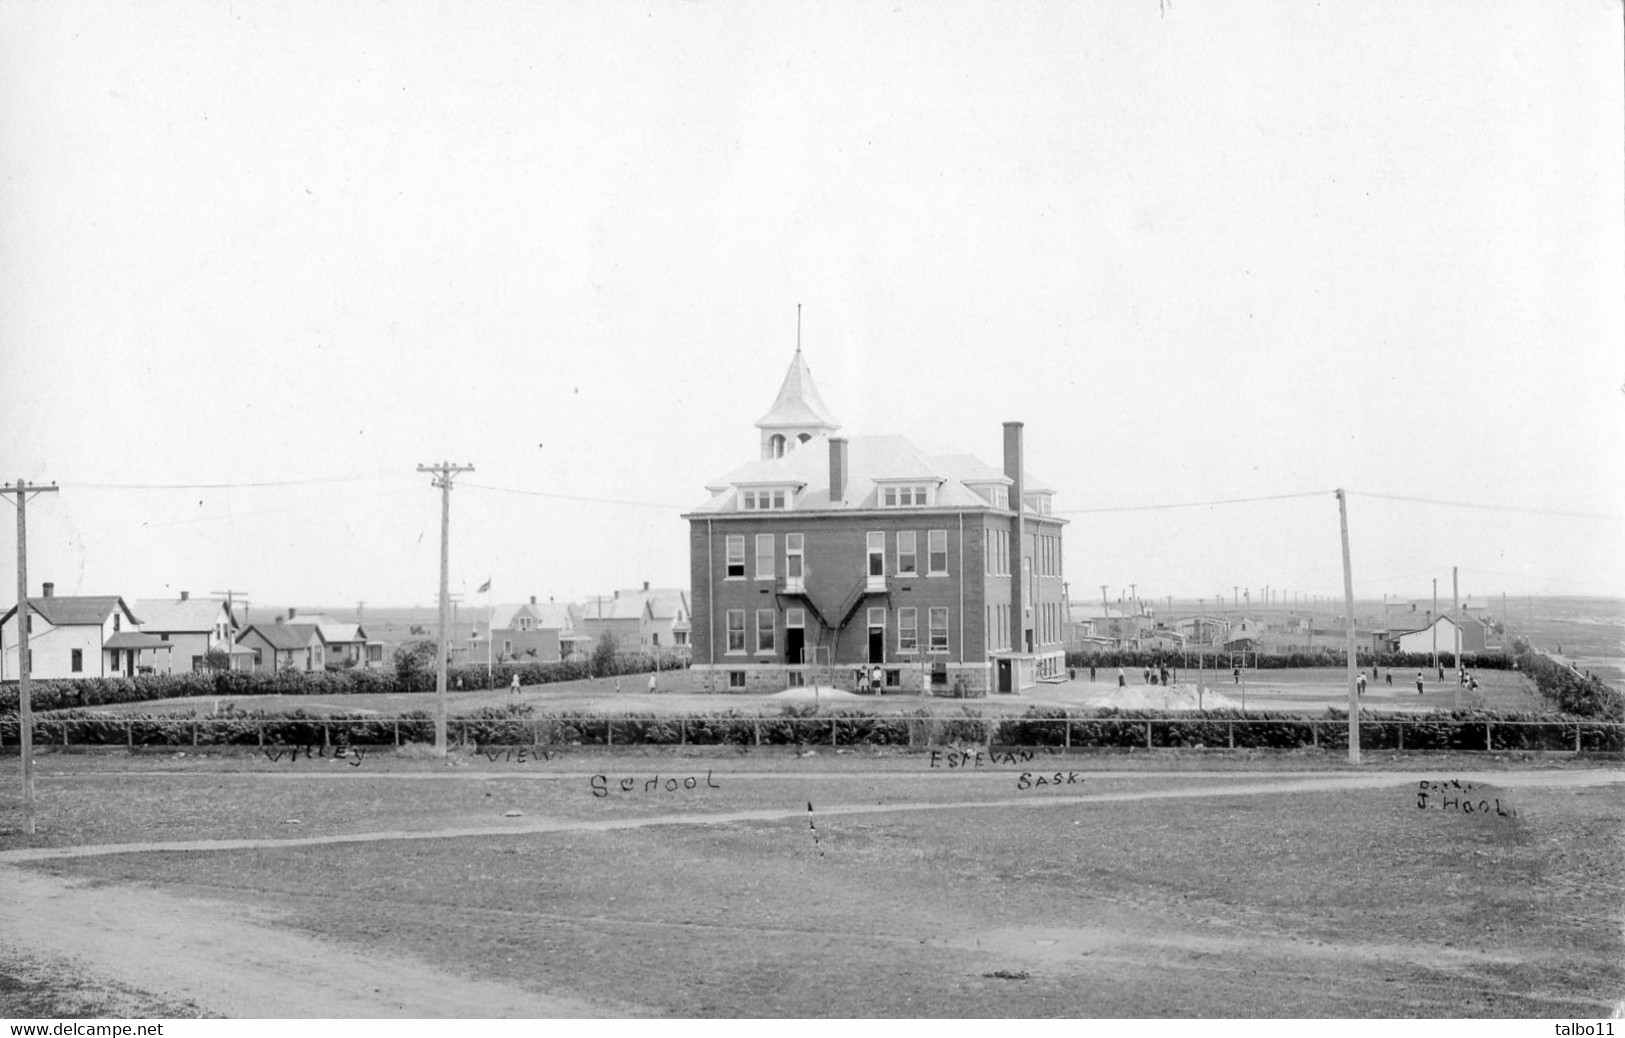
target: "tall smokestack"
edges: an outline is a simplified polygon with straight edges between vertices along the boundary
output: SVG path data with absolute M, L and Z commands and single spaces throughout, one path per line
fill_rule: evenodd
M 1018 652 L 1026 651 L 1024 635 L 1027 603 L 1023 594 L 1024 588 L 1023 543 L 1024 537 L 1024 465 L 1023 422 L 1004 422 L 1004 474 L 1013 482 L 1010 489 L 1011 505 L 1014 511 L 1009 548 L 1010 598 L 1011 647 Z
M 838 503 L 844 500 L 848 470 L 848 443 L 845 437 L 830 437 L 829 442 L 829 471 L 830 495 L 832 503 Z

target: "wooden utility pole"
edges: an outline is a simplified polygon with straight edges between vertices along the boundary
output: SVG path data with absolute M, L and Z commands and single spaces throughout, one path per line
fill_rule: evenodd
M 30 614 L 27 596 L 27 545 L 26 504 L 30 494 L 58 492 L 56 485 L 32 485 L 19 478 L 15 487 L 0 488 L 0 496 L 16 495 L 17 524 L 17 608 L 19 663 L 19 716 L 24 808 L 24 830 L 30 837 L 36 833 L 32 737 L 31 694 L 31 663 L 29 645 L 29 626 Z
M 233 623 L 238 623 L 239 629 L 248 627 L 248 608 L 251 602 L 247 597 L 250 592 L 228 589 L 224 590 L 213 590 L 208 593 L 212 595 L 225 595 L 227 607 Z M 243 607 L 243 616 L 239 619 L 236 612 L 236 605 L 240 601 Z
M 1456 691 L 1454 701 L 1454 708 L 1459 711 L 1461 706 L 1460 702 L 1461 690 L 1464 683 L 1465 669 L 1461 651 L 1461 622 L 1458 577 L 1458 567 L 1452 567 L 1452 580 L 1453 608 L 1455 631 L 1455 660 L 1457 671 Z
M 435 736 L 435 755 L 441 757 L 447 755 L 447 661 L 449 646 L 447 635 L 447 623 L 449 608 L 449 505 L 453 479 L 456 475 L 474 470 L 473 464 L 459 466 L 445 461 L 436 466 L 418 465 L 416 470 L 436 475 L 430 483 L 442 491 L 441 554 L 439 600 L 439 633 L 437 649 L 437 706 Z
M 1437 578 L 1433 578 L 1433 598 L 1432 613 L 1430 619 L 1430 627 L 1432 632 L 1433 654 L 1433 667 L 1436 673 L 1439 665 L 1438 655 L 1437 636 L 1438 603 Z
M 1349 760 L 1350 764 L 1360 764 L 1359 721 L 1359 710 L 1357 684 L 1356 642 L 1352 577 L 1348 530 L 1348 522 L 1345 490 L 1340 489 L 1336 492 L 1339 504 L 1346 619 L 1347 667 L 1349 718 L 1348 726 Z

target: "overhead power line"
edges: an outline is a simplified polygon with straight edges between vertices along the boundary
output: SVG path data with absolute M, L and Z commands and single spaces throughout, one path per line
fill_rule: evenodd
M 1225 499 L 1204 501 L 1080 509 L 1056 510 L 1055 514 L 1095 514 L 1102 513 L 1148 511 L 1237 504 L 1313 497 L 1330 496 L 1335 491 L 1325 490 L 1254 497 Z
M 536 491 L 465 482 L 461 486 L 474 489 L 480 489 L 503 493 L 552 499 L 591 503 L 620 505 L 632 507 L 646 507 L 666 509 L 687 510 L 693 506 L 687 505 L 677 505 L 666 502 L 637 501 Z
M 73 482 L 61 483 L 62 487 L 78 490 L 186 490 L 272 488 L 359 482 L 402 477 L 407 474 L 400 472 L 388 472 L 369 475 L 277 481 L 184 484 L 77 483 Z
M 1478 503 L 1359 491 L 1348 491 L 1354 496 L 1405 502 L 1494 511 L 1609 521 L 1619 521 L 1625 517 L 1619 514 L 1598 513 Z

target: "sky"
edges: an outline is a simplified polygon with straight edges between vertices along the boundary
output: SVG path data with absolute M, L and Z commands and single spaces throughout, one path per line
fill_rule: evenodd
M 757 432 L 798 343 L 845 435 L 893 433 L 1000 462 L 1002 421 L 1025 422 L 1029 469 L 1058 491 L 1073 598 L 1218 594 L 1235 586 L 1330 597 L 1343 592 L 1336 488 L 1346 488 L 1355 595 L 1424 595 L 1459 567 L 1462 594 L 1625 594 L 1625 63 L 1619 0 L 1464 3 L 871 2 L 29 2 L 0 4 L 0 476 L 60 486 L 28 502 L 29 591 L 150 598 L 231 590 L 257 604 L 428 605 L 437 597 L 441 496 L 417 465 L 472 464 L 451 493 L 450 588 L 469 602 L 488 578 L 496 601 L 571 599 L 641 584 L 688 585 L 686 521 L 709 481 L 757 455 Z M 11 514 L 0 509 L 0 599 L 16 598 Z

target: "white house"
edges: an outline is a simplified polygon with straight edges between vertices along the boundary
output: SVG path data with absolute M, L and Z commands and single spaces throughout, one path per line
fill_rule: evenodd
M 54 584 L 44 584 L 42 597 L 29 599 L 29 644 L 31 677 L 46 679 L 122 676 L 168 671 L 171 646 L 156 637 L 141 633 L 134 611 L 118 596 L 54 596 Z M 0 680 L 14 680 L 20 677 L 18 610 L 15 606 L 0 617 Z
M 182 590 L 179 599 L 137 599 L 130 604 L 143 632 L 171 645 L 166 672 L 177 671 L 184 672 L 202 669 L 206 657 L 212 652 L 231 654 L 236 650 L 237 623 L 228 605 L 223 602 L 190 598 L 189 593 Z M 232 660 L 232 669 L 252 670 L 252 654 L 238 652 Z

